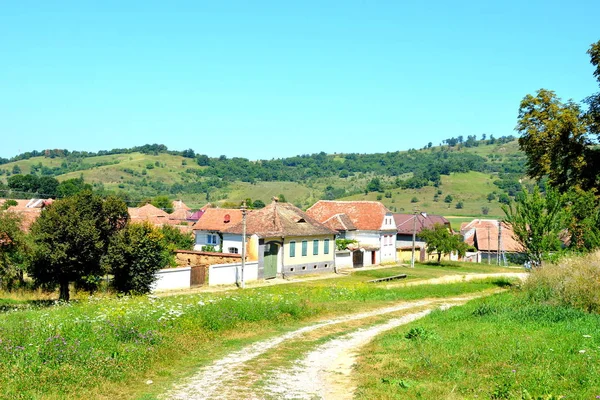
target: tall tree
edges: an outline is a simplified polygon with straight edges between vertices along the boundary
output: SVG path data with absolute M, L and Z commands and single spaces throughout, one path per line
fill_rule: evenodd
M 18 214 L 8 211 L 0 211 L 0 287 L 10 290 L 20 281 L 23 279 L 23 272 L 26 256 L 26 246 L 25 235 L 21 228 L 21 218 Z
M 518 123 L 516 129 L 521 135 L 519 145 L 528 157 L 527 169 L 529 175 L 537 179 L 547 176 L 549 183 L 563 193 L 574 187 L 586 190 L 600 187 L 600 149 L 594 144 L 600 135 L 600 92 L 583 100 L 588 106 L 587 112 L 578 104 L 572 101 L 562 102 L 554 92 L 541 88 L 535 96 L 527 95 L 520 104 Z M 596 68 L 594 74 L 600 82 L 600 41 L 591 46 L 588 52 L 591 58 L 591 62 Z
M 38 285 L 48 288 L 60 287 L 60 300 L 69 301 L 69 283 L 75 283 L 83 287 L 93 288 L 102 275 L 101 258 L 106 252 L 111 236 L 124 226 L 129 217 L 126 204 L 117 198 L 104 199 L 90 191 L 84 191 L 73 196 L 58 200 L 45 209 L 31 227 L 34 247 L 29 272 Z
M 139 224 L 130 224 L 111 238 L 109 249 L 103 260 L 103 264 L 113 275 L 113 287 L 120 293 L 131 294 L 142 294 L 150 292 L 152 284 L 156 281 L 156 272 L 169 264 L 169 253 L 162 233 L 147 222 Z
M 522 194 L 516 202 L 501 206 L 506 216 L 505 221 L 512 226 L 515 238 L 522 246 L 529 259 L 539 264 L 545 255 L 551 252 L 560 250 L 562 244 L 560 238 L 561 233 L 564 229 L 567 215 L 563 207 L 563 195 L 560 195 L 556 189 L 551 189 L 547 191 L 545 196 L 541 194 L 539 189 L 536 185 L 531 193 L 524 187 Z

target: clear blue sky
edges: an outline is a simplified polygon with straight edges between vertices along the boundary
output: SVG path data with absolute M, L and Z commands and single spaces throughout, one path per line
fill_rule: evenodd
M 59 1 L 3 1 L 0 10 L 0 157 L 9 157 L 32 149 L 59 148 L 93 151 L 161 142 L 173 150 L 191 149 L 212 156 L 241 156 L 253 159 L 279 157 L 318 152 L 382 152 L 416 148 L 454 136 L 486 133 L 498 136 L 513 134 L 520 99 L 542 87 L 554 90 L 563 98 L 579 100 L 599 90 L 586 51 L 591 43 L 600 40 L 598 0 L 417 1 L 197 1 Z

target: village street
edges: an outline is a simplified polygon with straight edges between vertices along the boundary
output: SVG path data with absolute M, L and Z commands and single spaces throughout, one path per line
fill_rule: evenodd
M 200 370 L 190 378 L 178 384 L 162 397 L 169 399 L 352 399 L 355 389 L 352 378 L 352 368 L 361 347 L 371 341 L 376 335 L 423 317 L 436 309 L 445 309 L 463 304 L 472 299 L 497 293 L 501 288 L 476 294 L 453 297 L 401 302 L 395 305 L 318 322 L 279 336 L 257 342 L 216 361 Z M 455 275 L 438 278 L 433 281 L 410 282 L 410 284 L 436 284 L 501 276 L 524 279 L 528 274 L 518 273 Z M 392 282 L 393 286 L 406 284 Z

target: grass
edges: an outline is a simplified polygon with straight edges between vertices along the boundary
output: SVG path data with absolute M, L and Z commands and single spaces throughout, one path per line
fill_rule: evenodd
M 355 373 L 360 382 L 356 398 L 365 399 L 457 399 L 470 398 L 505 399 L 547 399 L 570 398 L 574 399 L 595 398 L 600 394 L 600 316 L 569 308 L 529 302 L 523 295 L 504 293 L 486 299 L 472 301 L 465 306 L 442 312 L 438 311 L 423 319 L 380 336 L 363 350 Z
M 363 350 L 355 372 L 359 383 L 357 398 L 380 399 L 425 399 L 434 398 L 455 399 L 470 398 L 507 399 L 577 399 L 600 398 L 600 303 L 598 299 L 600 270 L 600 252 L 583 257 L 573 257 L 534 271 L 522 288 L 483 299 L 473 301 L 462 307 L 443 312 L 437 311 L 421 320 L 380 336 Z
M 59 303 L 49 307 L 31 304 L 26 308 L 0 313 L 0 398 L 52 399 L 73 398 L 130 398 L 159 393 L 173 381 L 222 355 L 257 339 L 262 339 L 322 317 L 345 314 L 350 310 L 358 311 L 388 304 L 393 301 L 446 296 L 476 292 L 498 286 L 498 282 L 476 282 L 389 289 L 364 283 L 372 274 L 366 272 L 355 277 L 326 280 L 330 285 L 315 281 L 216 294 L 200 294 L 159 298 L 152 297 L 92 298 L 68 304 Z M 150 378 L 157 383 L 150 388 L 144 383 Z M 428 267 L 423 267 L 423 274 L 427 274 Z

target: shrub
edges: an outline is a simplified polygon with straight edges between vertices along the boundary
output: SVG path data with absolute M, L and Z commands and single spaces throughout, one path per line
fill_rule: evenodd
M 534 270 L 524 286 L 525 292 L 530 300 L 558 305 L 566 305 L 589 312 L 600 313 L 600 251 L 586 256 L 579 256 L 564 259 L 557 264 L 546 264 L 542 267 Z

